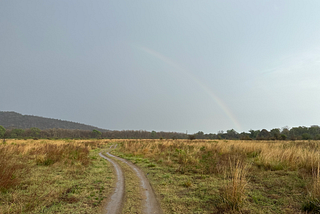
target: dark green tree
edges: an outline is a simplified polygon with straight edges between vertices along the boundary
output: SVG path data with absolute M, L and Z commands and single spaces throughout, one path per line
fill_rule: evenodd
M 240 134 L 240 140 L 253 140 L 250 138 L 250 134 L 248 133 L 243 132 L 241 133 Z
M 33 127 L 31 128 L 30 129 L 30 136 L 34 138 L 39 138 L 40 136 L 40 134 L 41 130 L 39 128 Z
M 270 132 L 270 135 L 272 136 L 270 136 L 272 140 L 280 140 L 281 138 L 281 136 L 280 129 L 276 128 L 274 130 L 273 128 Z
M 312 137 L 314 139 L 318 138 L 316 136 L 320 134 L 320 127 L 316 125 L 314 125 L 309 128 L 309 133 Z
M 314 140 L 320 140 L 320 134 L 317 134 L 314 138 Z
M 227 133 L 225 135 L 227 139 L 239 139 L 239 134 L 233 129 L 229 130 L 227 130 Z
M 281 138 L 280 136 L 281 140 L 286 140 L 287 138 L 288 137 L 284 134 L 281 134 Z
M 290 132 L 289 127 L 285 126 L 287 127 L 283 127 L 281 130 L 281 134 L 284 135 L 289 136 L 290 134 Z
M 251 130 L 253 129 L 249 130 L 250 134 L 249 137 L 252 139 L 256 139 L 260 132 L 260 130 Z
M 225 134 L 223 130 L 219 130 L 221 131 L 218 131 L 217 135 L 217 139 L 225 139 Z
M 262 129 L 261 131 L 256 138 L 258 140 L 269 140 L 270 138 L 270 134 L 266 129 Z
M 102 134 L 100 131 L 94 129 L 92 132 L 93 139 L 94 138 L 100 138 Z
M 303 133 L 302 136 L 303 141 L 304 140 L 308 140 L 312 139 L 311 135 L 308 133 Z
M 199 139 L 205 139 L 205 136 L 203 131 L 198 131 L 195 135 L 196 138 Z
M 19 138 L 23 137 L 23 133 L 26 131 L 22 129 L 13 129 L 11 132 L 10 137 L 13 138 Z
M 188 135 L 188 139 L 191 140 L 197 139 L 196 138 L 196 136 L 194 135 Z
M 4 127 L 0 125 L 0 139 L 1 137 L 4 141 L 5 139 L 4 136 L 5 138 L 6 129 Z
M 152 131 L 151 133 L 151 137 L 152 139 L 156 139 L 157 138 L 157 134 L 156 131 Z

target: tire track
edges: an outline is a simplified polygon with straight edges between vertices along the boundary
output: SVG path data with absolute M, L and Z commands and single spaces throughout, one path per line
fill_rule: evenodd
M 113 193 L 108 201 L 106 206 L 104 210 L 105 212 L 103 213 L 112 214 L 120 214 L 122 210 L 123 201 L 124 195 L 124 176 L 122 171 L 121 168 L 118 163 L 117 163 L 111 159 L 99 153 L 100 156 L 110 162 L 111 162 L 115 169 L 117 177 L 117 181 L 114 193 Z
M 154 192 L 148 180 L 144 174 L 137 166 L 130 162 L 126 160 L 113 155 L 106 151 L 106 155 L 113 158 L 118 160 L 126 164 L 132 169 L 134 170 L 138 178 L 139 178 L 142 191 L 143 201 L 143 208 L 142 213 L 147 214 L 161 214 L 163 213 L 159 204 L 157 200 Z M 104 158 L 111 162 L 114 166 L 116 168 L 118 180 L 116 187 L 115 193 L 111 196 L 111 200 L 109 201 L 107 205 L 108 214 L 111 213 L 120 213 L 120 208 L 119 211 L 111 212 L 108 209 L 109 208 L 114 207 L 112 203 L 116 203 L 121 205 L 123 204 L 124 186 L 124 177 L 120 167 L 117 163 L 109 158 L 108 158 L 100 153 L 99 155 Z M 122 176 L 123 183 L 122 184 L 122 193 L 121 200 L 120 197 L 113 196 L 117 193 L 117 192 L 119 180 L 120 175 L 121 176 Z M 110 147 L 110 150 L 112 147 L 116 148 L 117 144 L 115 145 Z M 117 171 L 121 171 L 121 175 L 117 173 L 119 172 Z M 115 202 L 115 200 L 120 200 L 120 202 L 118 201 Z

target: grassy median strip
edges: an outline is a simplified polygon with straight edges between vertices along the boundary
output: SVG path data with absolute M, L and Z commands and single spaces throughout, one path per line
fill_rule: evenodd
M 98 156 L 99 151 L 106 146 L 107 142 L 103 141 L 92 141 L 82 142 L 69 140 L 63 141 L 48 140 L 26 141 L 16 141 L 12 140 L 0 145 L 0 174 L 2 182 L 0 184 L 0 213 L 99 213 L 106 197 L 110 194 L 114 183 L 115 177 L 112 166 L 106 161 Z

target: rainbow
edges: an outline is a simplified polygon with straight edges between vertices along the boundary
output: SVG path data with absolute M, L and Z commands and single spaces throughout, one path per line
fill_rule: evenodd
M 145 47 L 133 45 L 132 46 L 140 50 L 153 56 L 176 69 L 176 71 L 181 73 L 185 76 L 186 76 L 194 82 L 210 96 L 214 101 L 222 110 L 225 114 L 232 122 L 236 128 L 236 129 L 241 130 L 241 127 L 238 121 L 227 106 L 223 101 L 223 100 L 216 95 L 209 87 L 198 79 L 193 75 L 186 69 L 182 68 L 178 63 L 176 63 L 167 57 L 161 54 L 160 53 Z

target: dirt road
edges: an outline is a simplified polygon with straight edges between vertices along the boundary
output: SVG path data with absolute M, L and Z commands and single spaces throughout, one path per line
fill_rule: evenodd
M 129 166 L 133 170 L 140 181 L 140 186 L 143 200 L 141 213 L 146 214 L 161 214 L 163 213 L 152 188 L 148 180 L 144 174 L 137 166 L 130 162 L 126 160 L 113 155 L 108 152 L 103 153 L 105 154 L 100 153 L 99 155 L 112 163 L 115 169 L 117 176 L 117 181 L 114 193 L 110 197 L 105 207 L 105 213 L 112 214 L 117 214 L 122 212 L 122 205 L 125 203 L 124 199 L 125 185 L 125 181 L 123 173 L 119 164 L 114 160 L 120 161 Z M 114 148 L 117 146 L 115 144 Z M 109 148 L 112 149 L 112 146 Z
M 99 153 L 100 156 L 105 159 L 112 163 L 115 169 L 117 178 L 117 181 L 114 193 L 113 193 L 109 199 L 105 208 L 105 213 L 112 214 L 116 214 L 121 213 L 122 209 L 124 194 L 124 176 L 122 171 L 121 168 L 118 163 L 117 163 L 111 159 Z

